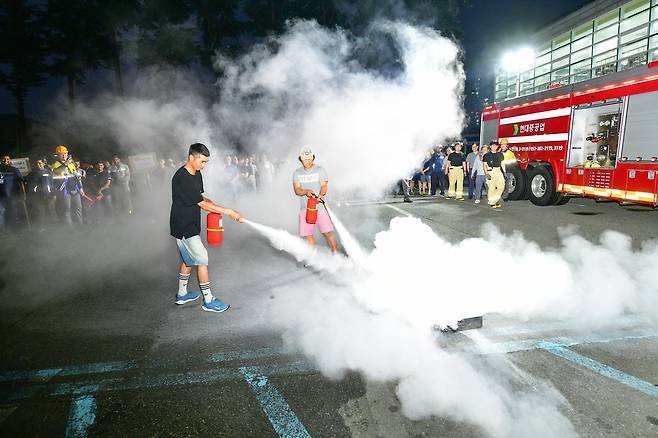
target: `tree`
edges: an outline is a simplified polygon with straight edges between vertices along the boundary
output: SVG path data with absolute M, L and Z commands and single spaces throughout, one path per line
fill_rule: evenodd
M 21 0 L 7 0 L 0 5 L 0 63 L 2 67 L 0 71 L 0 85 L 10 91 L 16 100 L 17 128 L 17 149 L 25 148 L 27 141 L 25 109 L 25 104 L 29 88 L 39 86 L 45 82 L 47 69 L 45 61 L 43 25 L 42 27 L 43 12 L 38 6 L 30 2 Z
M 69 102 L 73 105 L 75 101 L 76 91 L 76 86 L 84 83 L 89 70 L 108 66 L 108 61 L 114 55 L 114 43 L 113 36 L 108 32 L 101 15 L 103 0 L 49 0 L 47 8 L 47 20 L 49 32 L 48 39 L 48 45 L 52 60 L 49 71 L 55 76 L 64 76 L 67 81 Z

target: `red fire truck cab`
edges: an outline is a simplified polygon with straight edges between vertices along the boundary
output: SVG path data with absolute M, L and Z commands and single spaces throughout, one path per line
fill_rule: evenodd
M 480 138 L 482 144 L 506 137 L 519 165 L 511 166 L 508 190 L 510 200 L 525 199 L 542 206 L 566 203 L 573 196 L 590 197 L 657 206 L 658 141 L 658 62 L 644 66 L 506 101 L 486 107 L 483 111 Z

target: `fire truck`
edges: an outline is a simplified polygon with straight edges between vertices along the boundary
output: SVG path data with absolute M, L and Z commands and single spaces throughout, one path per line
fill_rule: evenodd
M 572 197 L 589 197 L 612 200 L 622 203 L 636 203 L 657 206 L 658 139 L 658 61 L 643 66 L 570 85 L 551 89 L 488 106 L 483 109 L 480 138 L 482 144 L 505 137 L 518 162 L 509 169 L 508 187 L 510 200 L 528 199 L 534 204 L 542 206 L 565 204 Z

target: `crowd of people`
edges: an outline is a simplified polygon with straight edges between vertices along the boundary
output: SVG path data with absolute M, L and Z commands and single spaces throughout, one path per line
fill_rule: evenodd
M 40 230 L 45 230 L 49 225 L 62 224 L 73 226 L 77 224 L 96 224 L 107 218 L 132 215 L 134 210 L 133 202 L 134 190 L 140 183 L 133 180 L 130 167 L 117 155 L 110 160 L 102 160 L 81 162 L 70 155 L 67 146 L 59 145 L 55 150 L 55 156 L 50 160 L 43 158 L 36 159 L 33 167 L 27 175 L 22 175 L 18 168 L 14 167 L 10 156 L 3 156 L 0 168 L 0 232 L 26 224 L 34 226 Z M 172 159 L 170 163 L 161 159 L 168 168 L 177 167 Z M 154 177 L 158 172 L 164 174 L 161 162 L 161 168 L 154 170 Z M 167 175 L 174 174 L 167 169 Z
M 468 189 L 468 199 L 479 204 L 486 190 L 488 205 L 492 208 L 501 208 L 503 200 L 507 198 L 509 187 L 508 181 L 511 176 L 511 167 L 517 162 L 514 154 L 508 147 L 508 142 L 505 138 L 482 145 L 473 142 L 469 154 L 464 154 L 462 142 L 447 146 L 440 145 L 430 150 L 423 163 L 412 176 L 402 179 L 400 183 L 405 202 L 413 202 L 410 196 L 414 194 L 421 196 L 437 196 L 437 190 L 439 196 L 460 201 L 465 200 L 464 193 L 464 184 Z
M 41 231 L 54 224 L 63 224 L 75 227 L 78 223 L 94 225 L 109 219 L 132 215 L 135 209 L 136 197 L 140 192 L 147 192 L 165 203 L 170 202 L 168 191 L 174 173 L 186 163 L 169 158 L 159 158 L 154 168 L 136 178 L 130 167 L 118 155 L 109 160 L 81 161 L 71 155 L 67 146 L 58 145 L 51 159 L 41 158 L 32 161 L 32 170 L 25 176 L 13 164 L 10 156 L 3 156 L 0 165 L 0 232 L 26 225 L 33 225 Z M 274 177 L 275 165 L 266 154 L 243 155 L 231 154 L 224 156 L 224 165 L 219 172 L 227 190 L 227 196 L 234 198 L 241 194 L 257 191 L 271 183 Z

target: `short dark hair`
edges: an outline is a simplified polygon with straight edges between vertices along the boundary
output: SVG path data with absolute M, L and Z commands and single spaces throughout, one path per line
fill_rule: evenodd
M 198 143 L 197 143 L 190 145 L 188 155 L 199 156 L 197 155 L 202 155 L 208 157 L 210 156 L 210 151 L 204 144 Z

